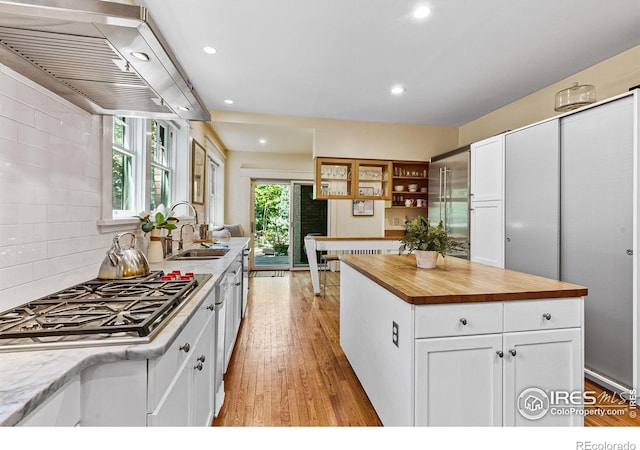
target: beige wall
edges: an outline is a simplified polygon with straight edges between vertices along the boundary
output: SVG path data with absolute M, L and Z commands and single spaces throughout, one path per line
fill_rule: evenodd
M 500 133 L 507 130 L 513 130 L 558 115 L 554 109 L 555 95 L 558 91 L 569 87 L 575 82 L 582 84 L 591 84 L 595 87 L 597 99 L 602 100 L 626 92 L 631 87 L 640 84 L 640 45 L 540 90 L 460 127 L 459 132 L 459 147 Z
M 250 206 L 251 184 L 252 178 L 269 179 L 275 179 L 300 178 L 300 173 L 306 173 L 307 179 L 312 180 L 313 162 L 309 155 L 295 154 L 228 151 L 225 167 L 225 224 L 241 224 L 245 235 L 250 235 Z
M 274 125 L 295 128 L 315 129 L 315 145 L 312 156 L 331 157 L 342 157 L 376 159 L 428 160 L 432 156 L 456 148 L 458 140 L 458 128 L 446 127 L 343 120 L 229 112 L 223 111 L 211 111 L 213 122 L 223 122 Z
M 189 122 L 189 139 L 190 137 L 188 155 L 180 156 L 187 158 L 189 162 L 188 164 L 189 178 L 187 179 L 191 180 L 191 157 L 192 141 L 196 140 L 202 147 L 207 148 L 207 138 L 216 144 L 223 154 L 225 153 L 224 146 L 221 144 L 209 122 Z M 194 205 L 198 212 L 199 217 L 206 218 L 206 205 L 207 199 L 205 195 L 205 205 Z M 207 222 L 203 218 L 202 222 Z M 191 186 L 188 191 L 190 193 Z
M 432 156 L 456 148 L 458 139 L 457 128 L 326 119 L 211 111 L 213 121 L 237 123 L 251 123 L 315 129 L 315 142 L 313 152 L 316 156 L 373 159 L 427 160 Z M 250 229 L 249 197 L 251 177 L 246 174 L 256 172 L 247 169 L 263 169 L 268 173 L 272 171 L 306 171 L 313 177 L 313 154 L 287 154 L 229 151 L 226 170 L 226 223 L 240 223 L 247 233 Z M 374 217 L 352 216 L 352 201 L 330 200 L 329 205 L 329 234 L 333 236 L 383 236 L 385 225 L 384 201 L 374 201 Z

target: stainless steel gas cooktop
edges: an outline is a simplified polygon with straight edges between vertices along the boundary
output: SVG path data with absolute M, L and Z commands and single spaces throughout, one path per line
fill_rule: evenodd
M 165 276 L 163 272 L 154 272 L 147 276 L 125 280 L 106 280 L 96 279 L 81 283 L 0 313 L 0 351 L 33 350 L 46 348 L 148 343 L 190 297 L 211 275 L 173 274 Z

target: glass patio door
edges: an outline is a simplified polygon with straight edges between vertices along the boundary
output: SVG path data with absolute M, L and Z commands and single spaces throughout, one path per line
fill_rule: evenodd
M 308 269 L 309 265 L 304 242 L 304 237 L 310 234 L 327 236 L 328 226 L 328 213 L 327 200 L 317 200 L 313 199 L 313 182 L 309 181 L 292 181 L 290 190 L 291 192 L 290 232 L 291 250 L 291 270 L 303 270 Z
M 252 181 L 252 217 L 253 239 L 252 266 L 254 270 L 288 270 L 290 266 L 289 245 L 290 185 L 290 181 Z
M 251 265 L 253 270 L 304 270 L 309 267 L 304 242 L 305 235 L 327 235 L 328 225 L 328 211 L 327 200 L 313 200 L 313 181 L 276 181 L 254 180 L 252 184 L 251 214 L 253 246 Z

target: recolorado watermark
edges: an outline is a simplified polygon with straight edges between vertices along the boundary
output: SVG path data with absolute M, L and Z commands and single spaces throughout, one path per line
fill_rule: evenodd
M 539 420 L 548 415 L 559 416 L 569 416 L 573 415 L 588 416 L 621 416 L 628 413 L 631 418 L 636 418 L 636 395 L 635 390 L 625 392 L 621 395 L 604 392 L 598 394 L 594 391 L 585 391 L 543 390 L 537 387 L 531 387 L 522 391 L 517 400 L 517 407 L 520 414 L 527 419 L 532 421 Z M 593 446 L 593 450 L 609 450 L 609 448 L 598 449 Z M 611 450 L 616 449 L 612 446 Z
M 636 444 L 628 441 L 626 442 L 609 442 L 605 441 L 603 442 L 581 441 L 576 441 L 576 450 L 636 450 Z

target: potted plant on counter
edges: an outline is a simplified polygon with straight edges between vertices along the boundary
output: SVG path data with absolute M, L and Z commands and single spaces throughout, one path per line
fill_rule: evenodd
M 436 226 L 432 226 L 429 219 L 418 215 L 417 218 L 405 224 L 405 235 L 401 240 L 409 254 L 415 251 L 417 267 L 430 269 L 436 267 L 439 254 L 445 257 L 446 253 L 464 248 L 465 245 L 455 240 L 446 232 L 442 221 Z
M 144 233 L 151 232 L 151 236 L 147 254 L 148 260 L 153 263 L 160 262 L 164 259 L 164 251 L 161 233 L 161 229 L 167 229 L 169 233 L 167 237 L 171 240 L 171 231 L 177 228 L 178 219 L 171 216 L 169 211 L 161 203 L 155 212 L 147 213 L 140 213 L 137 217 L 141 223 L 141 229 Z

